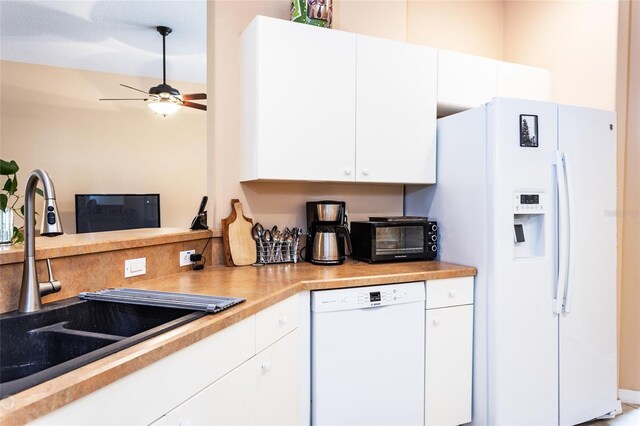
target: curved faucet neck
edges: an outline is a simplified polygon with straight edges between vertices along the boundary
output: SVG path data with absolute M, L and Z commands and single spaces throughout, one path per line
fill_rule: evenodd
M 45 199 L 55 199 L 55 192 L 53 184 L 48 174 L 43 169 L 35 169 L 28 176 L 25 189 L 24 219 L 25 235 L 25 256 L 35 256 L 35 194 L 38 181 L 42 182 L 44 189 L 44 195 Z
M 42 229 L 42 235 L 53 236 L 62 234 L 62 227 L 59 220 L 55 198 L 55 192 L 53 184 L 49 176 L 44 170 L 36 169 L 29 174 L 25 188 L 24 221 L 25 236 L 24 249 L 24 262 L 18 312 L 32 312 L 41 309 L 41 296 L 60 290 L 59 282 L 57 287 L 41 286 L 37 277 L 35 253 L 35 194 L 38 181 L 42 182 L 44 189 L 44 211 L 41 219 Z M 50 270 L 50 284 L 54 285 Z

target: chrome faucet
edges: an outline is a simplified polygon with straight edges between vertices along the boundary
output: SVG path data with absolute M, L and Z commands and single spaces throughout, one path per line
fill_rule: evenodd
M 32 312 L 42 309 L 41 296 L 60 291 L 60 283 L 53 280 L 49 261 L 47 265 L 51 282 L 39 283 L 37 276 L 35 253 L 35 192 L 38 181 L 42 182 L 44 189 L 44 208 L 41 220 L 41 235 L 52 237 L 63 234 L 62 225 L 58 217 L 58 211 L 56 203 L 54 185 L 46 171 L 37 169 L 30 173 L 27 179 L 25 195 L 24 226 L 25 230 L 24 257 L 24 263 L 20 296 L 18 308 L 18 312 Z

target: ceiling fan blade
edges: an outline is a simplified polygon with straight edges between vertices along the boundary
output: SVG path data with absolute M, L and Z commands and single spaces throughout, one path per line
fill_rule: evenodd
M 142 98 L 102 98 L 98 100 L 100 101 L 104 101 L 123 100 L 140 100 L 145 101 L 148 99 Z
M 207 97 L 206 93 L 198 93 L 194 94 L 183 94 L 182 97 L 183 100 L 194 100 L 207 99 Z
M 149 93 L 146 91 L 141 90 L 124 84 L 119 84 L 122 86 L 139 92 L 147 94 Z
M 207 110 L 207 106 L 205 105 L 200 104 L 187 101 L 183 101 L 182 105 L 186 107 L 189 107 L 199 109 L 205 111 Z

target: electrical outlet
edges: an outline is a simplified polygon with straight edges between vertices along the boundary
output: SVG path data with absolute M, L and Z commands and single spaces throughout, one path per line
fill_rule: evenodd
M 180 266 L 186 266 L 195 263 L 190 260 L 190 256 L 191 254 L 195 254 L 195 250 L 188 250 L 186 251 L 182 251 L 180 252 L 179 263 L 180 261 Z
M 124 274 L 125 278 L 137 276 L 146 274 L 146 258 L 139 258 L 135 259 L 131 259 L 125 260 Z

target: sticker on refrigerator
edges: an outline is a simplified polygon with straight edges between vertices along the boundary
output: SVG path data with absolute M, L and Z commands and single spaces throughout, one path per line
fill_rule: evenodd
M 520 147 L 539 147 L 538 132 L 538 115 L 530 115 L 520 114 Z

